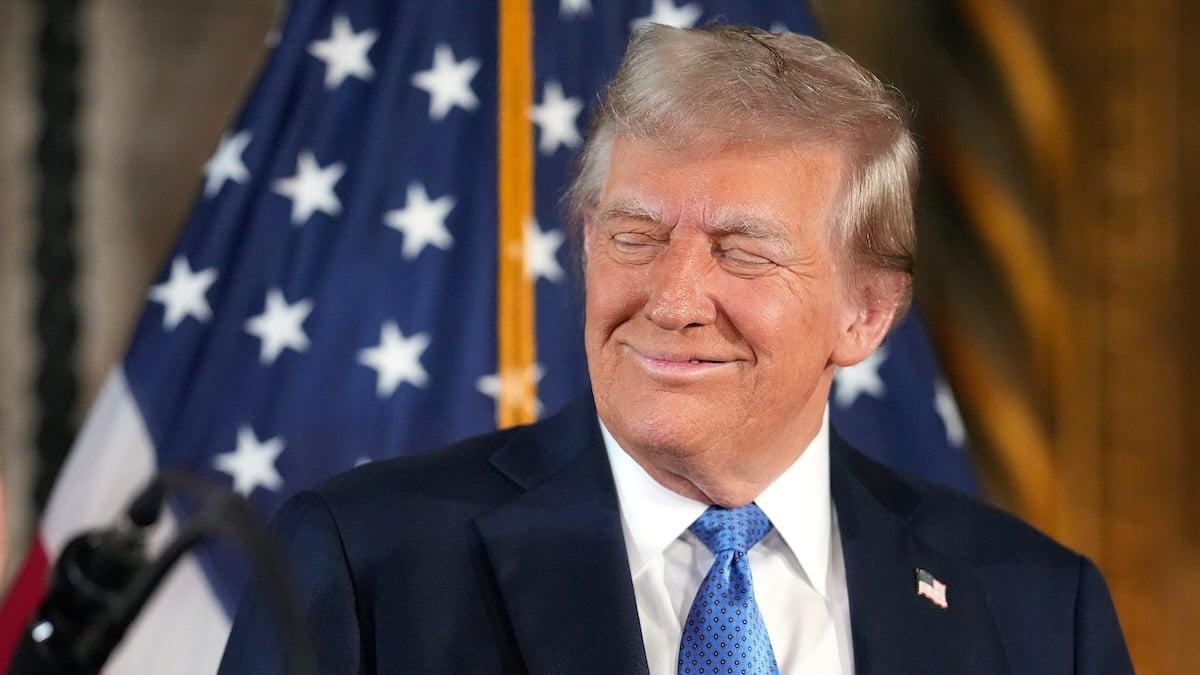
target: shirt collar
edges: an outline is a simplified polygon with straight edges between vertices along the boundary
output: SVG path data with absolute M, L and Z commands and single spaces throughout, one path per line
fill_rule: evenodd
M 800 564 L 814 589 L 825 596 L 832 534 L 832 503 L 830 489 L 829 462 L 829 415 L 826 407 L 821 426 L 811 442 L 794 462 L 774 481 L 765 488 L 755 501 L 768 517 Z
M 625 540 L 632 575 L 636 577 L 704 512 L 708 505 L 678 494 L 660 485 L 620 446 L 601 421 L 600 426 L 618 494 L 624 528 Z
M 826 408 L 820 429 L 798 458 L 754 500 L 768 517 L 803 569 L 814 589 L 824 596 L 830 555 L 832 509 L 829 482 L 829 416 Z M 660 485 L 630 456 L 622 449 L 601 421 L 600 425 L 620 504 L 626 547 L 632 575 L 636 577 L 701 515 L 708 505 L 680 495 Z

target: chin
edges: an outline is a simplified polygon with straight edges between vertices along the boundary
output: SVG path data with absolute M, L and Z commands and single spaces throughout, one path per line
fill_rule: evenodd
M 630 402 L 616 409 L 600 413 L 606 425 L 627 451 L 642 454 L 651 453 L 665 457 L 686 457 L 702 453 L 720 441 L 716 429 L 733 427 L 723 427 L 714 416 L 695 410 L 680 411 L 677 406 L 656 405 L 652 402 Z

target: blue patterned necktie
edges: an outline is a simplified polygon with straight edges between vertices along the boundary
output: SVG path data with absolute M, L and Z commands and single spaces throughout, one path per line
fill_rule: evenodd
M 725 673 L 755 675 L 779 673 L 778 668 L 763 619 L 754 596 L 747 552 L 770 531 L 772 524 L 755 503 L 733 509 L 712 506 L 688 528 L 716 555 L 713 564 L 698 590 L 688 615 L 681 639 L 678 673 L 691 675 Z

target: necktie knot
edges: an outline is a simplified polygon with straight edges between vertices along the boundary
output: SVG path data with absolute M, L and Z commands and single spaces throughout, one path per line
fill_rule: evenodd
M 772 526 L 771 522 L 756 504 L 751 503 L 744 506 L 731 509 L 715 506 L 709 507 L 689 528 L 714 554 L 729 550 L 745 553 L 762 539 L 770 530 Z
M 733 509 L 711 507 L 689 528 L 714 554 L 714 561 L 698 589 L 682 631 L 677 673 L 681 675 L 746 674 L 761 675 L 778 675 L 779 670 L 762 615 L 754 596 L 753 583 L 747 552 L 765 536 L 772 526 L 769 520 L 755 504 Z

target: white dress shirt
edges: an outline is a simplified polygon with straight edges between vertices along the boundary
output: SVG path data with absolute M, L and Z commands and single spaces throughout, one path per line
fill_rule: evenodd
M 820 431 L 796 461 L 754 500 L 775 526 L 748 554 L 755 596 L 765 622 L 781 674 L 854 674 L 848 596 L 840 538 L 829 488 L 829 426 L 827 409 Z M 660 485 L 619 446 L 601 422 L 601 426 L 619 497 L 625 541 L 650 675 L 675 675 L 682 628 L 695 595 L 715 556 L 688 528 L 710 505 L 681 496 Z

